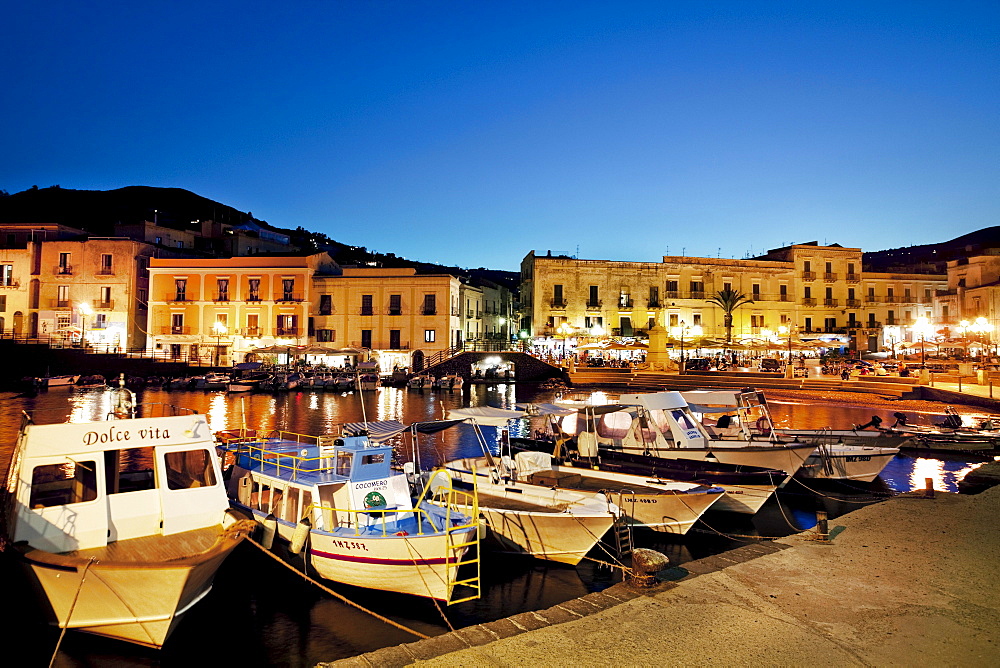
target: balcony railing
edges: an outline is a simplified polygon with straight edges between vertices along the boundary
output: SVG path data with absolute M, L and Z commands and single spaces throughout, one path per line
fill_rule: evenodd
M 633 309 L 633 300 L 630 298 L 624 298 L 619 300 L 618 308 L 623 309 Z
M 693 299 L 705 299 L 705 291 L 691 291 L 688 298 Z
M 586 309 L 593 310 L 599 310 L 602 306 L 602 300 L 591 300 L 586 303 Z
M 566 299 L 551 299 L 550 304 L 551 308 L 556 309 L 565 309 L 567 305 Z
M 300 331 L 298 327 L 277 327 L 275 331 L 276 336 L 298 336 Z
M 828 298 L 824 300 L 824 306 L 831 307 L 837 307 L 839 304 L 839 300 L 834 298 Z
M 466 313 L 466 318 L 469 319 L 473 319 L 474 317 L 474 313 L 472 310 L 468 310 Z
M 790 301 L 790 296 L 786 293 L 782 294 L 778 294 L 778 301 L 782 302 L 786 302 Z
M 857 299 L 847 299 L 845 303 L 846 307 L 860 307 L 861 305 L 861 301 Z
M 893 295 L 889 295 L 885 297 L 885 303 L 894 304 L 901 303 L 900 297 Z
M 100 267 L 96 273 L 96 275 L 103 276 L 114 276 L 115 274 L 113 268 L 107 267 Z
M 300 293 L 289 293 L 285 292 L 275 296 L 275 302 L 299 302 L 303 301 L 302 294 Z
M 0 282 L 0 290 L 5 288 L 10 289 L 15 289 L 20 287 L 19 280 L 15 279 L 11 279 L 4 282 Z
M 400 308 L 389 308 L 386 313 L 390 316 L 401 316 L 402 314 L 402 309 Z
M 852 273 L 847 273 L 846 278 L 847 282 L 852 283 L 856 283 L 860 282 L 860 274 Z
M 333 314 L 333 310 L 332 307 L 323 307 L 325 308 L 320 308 L 318 312 L 318 315 L 323 316 L 328 316 Z
M 803 298 L 802 303 L 807 306 L 812 306 L 816 305 L 816 299 L 814 298 Z
M 948 296 L 957 295 L 957 288 L 950 288 L 952 289 L 939 290 L 935 290 L 935 296 L 940 297 Z
M 824 274 L 824 280 L 827 282 L 832 282 L 837 280 L 837 273 L 827 272 L 825 273 Z
M 214 296 L 214 302 L 229 302 L 230 300 L 229 293 L 228 292 L 224 293 L 220 293 Z
M 189 301 L 185 293 L 178 293 L 167 296 L 166 301 L 171 302 L 185 302 Z
M 425 307 L 421 310 L 421 314 L 427 316 L 432 316 L 437 315 L 437 309 L 430 307 Z
M 877 296 L 873 295 L 867 295 L 865 298 L 865 303 L 872 304 L 877 303 L 879 302 L 879 298 Z
M 72 265 L 59 265 L 54 268 L 54 273 L 58 275 L 73 275 L 73 269 Z
M 159 334 L 191 334 L 191 327 L 187 326 L 174 326 L 173 325 L 169 326 L 160 328 Z
M 246 337 L 260 337 L 262 334 L 262 328 L 258 327 L 247 327 L 240 330 L 239 331 L 240 334 Z
M 252 293 L 247 296 L 246 301 L 249 302 L 262 302 L 261 297 L 257 294 Z
M 108 300 L 93 300 L 93 308 L 99 310 L 113 310 L 115 301 L 110 299 Z
M 374 311 L 373 307 L 367 306 L 362 306 L 360 310 L 360 315 L 365 316 L 374 316 Z
M 56 299 L 52 301 L 52 307 L 60 309 L 67 309 L 72 308 L 70 300 L 62 300 Z
M 673 290 L 669 290 L 667 291 L 666 292 L 666 298 L 669 299 L 675 299 L 680 298 L 680 292 L 678 291 Z
M 802 272 L 802 279 L 805 280 L 815 280 L 816 276 L 816 272 Z

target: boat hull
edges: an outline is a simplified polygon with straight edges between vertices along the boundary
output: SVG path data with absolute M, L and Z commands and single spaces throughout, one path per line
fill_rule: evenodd
M 800 478 L 812 479 L 853 480 L 864 482 L 872 482 L 898 453 L 898 448 L 886 448 L 855 446 L 840 447 L 828 446 L 825 453 L 818 450 L 807 460 L 807 464 L 795 475 Z
M 707 448 L 693 448 L 689 447 L 660 449 L 653 454 L 658 457 L 677 459 L 687 459 L 705 462 L 718 462 L 732 465 L 749 466 L 783 471 L 792 476 L 802 467 L 815 449 L 815 445 L 802 443 L 788 444 L 762 445 L 758 446 L 739 441 L 712 440 Z M 623 452 L 630 454 L 644 454 L 624 448 Z
M 587 554 L 614 523 L 614 518 L 611 514 L 555 513 L 538 513 L 481 507 L 480 512 L 490 530 L 489 535 L 497 549 L 502 552 L 528 555 L 538 558 L 574 566 L 580 563 Z
M 627 523 L 636 528 L 645 528 L 660 532 L 683 535 L 687 533 L 704 512 L 724 498 L 724 493 L 717 492 L 696 494 L 680 492 L 643 493 L 605 492 L 606 496 L 621 509 Z
M 198 554 L 159 561 L 127 561 L 101 560 L 80 554 L 56 554 L 28 548 L 19 551 L 18 557 L 34 584 L 44 595 L 52 623 L 60 628 L 68 628 L 160 649 L 183 618 L 184 613 L 209 593 L 215 572 L 241 541 L 244 534 L 224 530 L 219 526 L 217 540 L 207 549 Z

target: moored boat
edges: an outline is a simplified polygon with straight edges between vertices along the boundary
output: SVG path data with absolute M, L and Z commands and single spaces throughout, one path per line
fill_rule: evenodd
M 161 647 L 186 613 L 210 591 L 215 572 L 253 526 L 230 511 L 213 439 L 204 414 L 162 415 L 130 419 L 111 419 L 115 415 L 130 415 L 133 401 L 130 395 L 120 396 L 108 421 L 38 425 L 25 416 L 4 492 L 4 535 L 6 549 L 20 562 L 46 601 L 54 625 L 157 648 Z

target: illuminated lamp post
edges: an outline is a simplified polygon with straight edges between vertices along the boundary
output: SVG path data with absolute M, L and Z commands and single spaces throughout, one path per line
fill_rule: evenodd
M 572 332 L 572 327 L 569 326 L 567 322 L 562 322 L 556 330 L 557 335 L 562 337 L 562 359 L 565 363 L 566 355 L 566 341 L 568 337 Z
M 221 339 L 228 331 L 227 327 L 219 321 L 216 321 L 213 326 L 214 333 L 217 338 L 216 359 L 216 366 L 221 366 Z
M 521 342 L 522 352 L 527 352 L 528 348 L 528 340 L 529 336 L 527 330 L 520 330 L 518 336 Z
M 963 357 L 968 359 L 969 355 L 969 351 L 968 330 L 970 326 L 970 322 L 964 319 L 959 322 L 959 326 L 962 330 L 963 334 L 962 338 L 963 340 Z
M 926 367 L 926 355 L 925 344 L 926 334 L 931 325 L 927 317 L 921 315 L 916 321 L 911 329 L 920 335 L 921 349 L 921 364 L 922 368 L 920 373 L 921 383 L 929 382 L 929 373 Z
M 86 347 L 86 326 L 88 317 L 93 314 L 93 311 L 87 302 L 80 302 L 78 307 L 81 314 L 81 347 Z
M 993 325 L 989 323 L 986 317 L 979 316 L 970 327 L 974 333 L 978 335 L 982 343 L 984 343 L 986 348 L 989 349 L 992 344 L 991 341 L 991 334 L 993 327 Z
M 792 348 L 793 326 L 780 325 L 778 331 L 779 335 L 787 335 L 787 363 L 784 376 L 787 378 L 794 378 L 794 370 L 792 364 Z

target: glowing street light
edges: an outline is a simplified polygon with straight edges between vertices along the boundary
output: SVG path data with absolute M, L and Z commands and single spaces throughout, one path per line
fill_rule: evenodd
M 792 341 L 794 325 L 784 326 L 786 325 L 780 325 L 777 332 L 781 335 L 787 335 L 787 344 L 788 348 L 787 353 L 788 359 L 785 374 L 786 378 L 794 378 L 794 371 L 792 365 Z
M 87 320 L 93 313 L 93 311 L 87 302 L 79 302 L 78 309 L 81 314 L 81 346 L 86 346 L 86 332 Z
M 931 326 L 928 318 L 924 316 L 919 316 L 911 329 L 916 332 L 919 333 L 921 345 L 921 362 L 926 372 L 926 360 L 925 341 L 927 332 Z
M 986 317 L 980 316 L 968 327 L 981 338 L 981 342 L 985 343 L 987 348 L 989 348 L 991 344 L 991 333 L 993 329 L 993 325 L 989 323 Z
M 213 325 L 213 329 L 214 333 L 217 338 L 216 361 L 216 366 L 221 366 L 221 339 L 228 331 L 228 327 L 220 321 L 216 321 Z
M 566 356 L 566 341 L 570 334 L 572 333 L 573 329 L 567 322 L 562 322 L 556 330 L 557 335 L 562 337 L 562 359 L 565 360 Z

